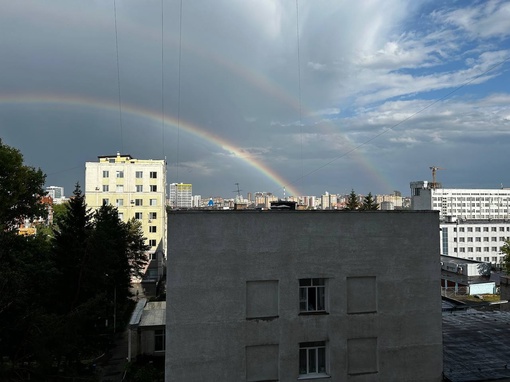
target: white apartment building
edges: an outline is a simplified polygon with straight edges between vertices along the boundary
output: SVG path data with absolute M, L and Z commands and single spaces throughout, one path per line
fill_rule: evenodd
M 505 256 L 500 250 L 505 240 L 510 237 L 510 189 L 450 189 L 442 188 L 440 184 L 436 183 L 436 188 L 432 187 L 432 182 L 424 181 L 411 182 L 411 209 L 416 210 L 439 210 L 440 228 L 440 251 L 441 255 L 453 256 L 471 260 L 489 262 L 493 264 L 500 264 Z
M 193 208 L 192 184 L 174 183 L 170 183 L 170 198 L 169 203 L 172 208 Z
M 86 162 L 85 187 L 85 196 L 88 207 L 98 209 L 104 204 L 111 204 L 117 207 L 120 219 L 125 222 L 133 218 L 141 221 L 143 232 L 152 254 L 159 249 L 166 253 L 167 244 L 166 237 L 166 164 L 164 160 L 143 160 L 133 158 L 129 155 L 116 154 L 118 155 L 98 156 L 99 162 Z
M 411 208 L 414 210 L 436 210 L 440 212 L 440 219 L 442 220 L 449 216 L 454 216 L 460 219 L 471 220 L 498 219 L 510 219 L 510 189 L 461 189 L 431 188 L 431 182 L 425 181 L 411 182 Z

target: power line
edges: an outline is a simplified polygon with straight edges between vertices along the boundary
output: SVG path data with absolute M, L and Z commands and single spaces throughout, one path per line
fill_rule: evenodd
M 121 152 L 124 152 L 123 139 L 123 135 L 122 112 L 121 94 L 120 75 L 119 54 L 118 43 L 117 20 L 116 4 L 116 0 L 114 0 L 114 9 L 115 29 L 115 33 L 116 53 L 117 73 L 118 85 L 118 89 L 119 111 L 120 130 L 121 146 Z

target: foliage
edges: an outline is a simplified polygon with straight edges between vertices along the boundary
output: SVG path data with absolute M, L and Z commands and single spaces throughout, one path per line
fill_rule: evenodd
M 25 219 L 33 219 L 37 217 L 46 217 L 46 211 L 44 205 L 39 202 L 39 198 L 46 193 L 43 188 L 45 179 L 45 176 L 40 169 L 36 169 L 23 164 L 23 157 L 19 150 L 3 144 L 0 138 L 0 231 L 12 229 L 16 226 L 16 223 Z
M 370 191 L 368 195 L 364 197 L 363 202 L 359 209 L 362 210 L 366 211 L 371 210 L 378 210 L 379 204 L 375 202 L 375 201 L 371 193 Z
M 504 242 L 504 244 L 500 249 L 503 254 L 505 254 L 503 261 L 505 268 L 507 274 L 510 274 L 510 239 L 507 238 Z
M 354 190 L 352 189 L 351 193 L 350 193 L 347 201 L 344 210 L 348 210 L 350 211 L 357 210 L 359 207 L 358 197 Z
M 93 214 L 87 207 L 78 183 L 69 202 L 63 205 L 52 229 L 53 237 L 47 229 L 39 229 L 37 235 L 29 237 L 19 236 L 13 228 L 20 218 L 34 219 L 42 215 L 45 207 L 38 201 L 43 192 L 44 176 L 41 171 L 23 165 L 22 157 L 18 150 L 2 145 L 0 140 L 0 368 L 0 380 L 47 380 L 59 370 L 68 376 L 76 376 L 83 367 L 80 361 L 93 358 L 104 352 L 113 334 L 112 321 L 115 311 L 121 316 L 131 308 L 129 287 L 132 274 L 136 276 L 147 262 L 145 253 L 148 249 L 138 221 L 121 222 L 116 207 L 104 206 Z

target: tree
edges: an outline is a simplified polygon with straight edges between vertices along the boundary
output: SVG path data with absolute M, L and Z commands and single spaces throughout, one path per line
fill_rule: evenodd
M 19 150 L 3 144 L 0 138 L 0 231 L 11 230 L 15 228 L 19 222 L 25 219 L 32 219 L 46 216 L 45 206 L 39 202 L 40 197 L 46 193 L 43 188 L 45 180 L 45 176 L 41 170 L 23 164 L 23 157 Z
M 351 193 L 350 193 L 345 207 L 344 210 L 348 210 L 350 211 L 357 210 L 359 207 L 358 197 L 353 189 L 352 188 Z
M 504 245 L 500 248 L 501 252 L 505 254 L 505 256 L 503 259 L 503 261 L 505 268 L 507 274 L 510 274 L 510 239 L 506 239 L 504 242 Z
M 377 203 L 375 203 L 375 201 L 370 191 L 369 193 L 366 197 L 365 195 L 362 205 L 360 206 L 360 210 L 368 211 L 369 210 L 378 210 L 379 204 Z

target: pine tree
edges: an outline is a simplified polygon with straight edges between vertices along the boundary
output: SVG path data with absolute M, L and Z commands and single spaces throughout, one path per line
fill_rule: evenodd
M 350 193 L 347 201 L 344 210 L 348 210 L 350 211 L 357 210 L 359 207 L 358 197 L 353 189 L 352 189 L 351 193 Z
M 366 197 L 365 195 L 362 205 L 360 206 L 360 210 L 368 211 L 369 210 L 378 210 L 379 204 L 377 203 L 375 203 L 375 201 L 370 191 L 369 193 Z

